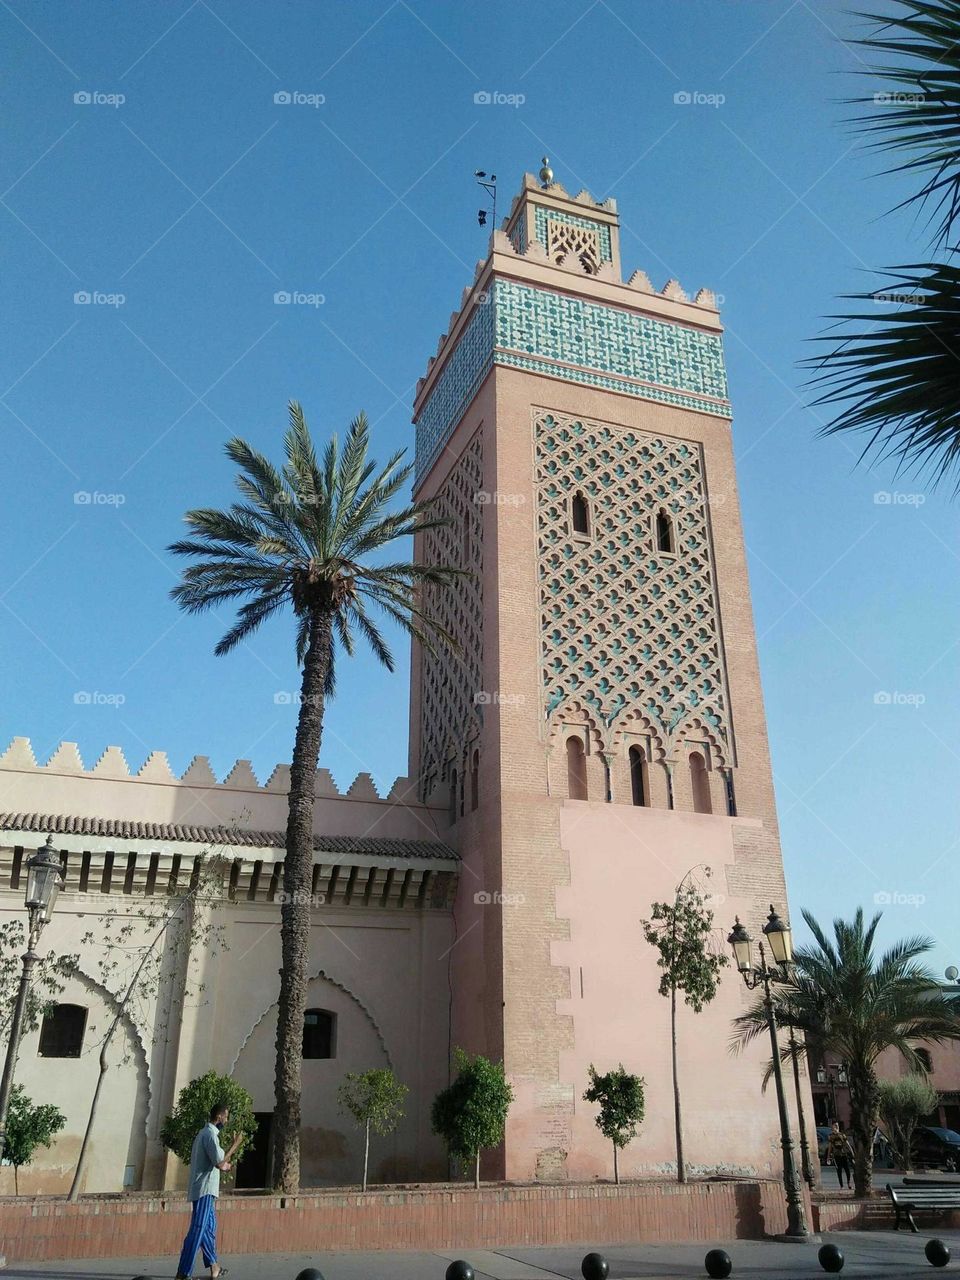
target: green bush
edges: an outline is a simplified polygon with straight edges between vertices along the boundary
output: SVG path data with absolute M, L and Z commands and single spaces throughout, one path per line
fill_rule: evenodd
M 513 1098 L 512 1088 L 506 1081 L 502 1063 L 494 1063 L 479 1055 L 472 1059 L 462 1049 L 456 1048 L 454 1055 L 454 1063 L 458 1073 L 453 1083 L 435 1098 L 431 1112 L 432 1128 L 446 1143 L 450 1154 L 464 1162 L 473 1161 L 475 1186 L 479 1189 L 479 1165 L 481 1149 L 497 1146 L 503 1140 L 507 1113 Z
M 251 1095 L 230 1077 L 210 1071 L 188 1083 L 180 1092 L 175 1109 L 164 1121 L 161 1130 L 161 1140 L 164 1146 L 176 1154 L 184 1163 L 189 1164 L 193 1140 L 209 1119 L 210 1108 L 223 1101 L 229 1106 L 230 1116 L 222 1132 L 220 1144 L 225 1150 L 239 1133 L 243 1138 L 233 1158 L 237 1161 L 249 1146 L 257 1128 Z
M 34 1106 L 21 1085 L 13 1085 L 8 1108 L 7 1125 L 2 1155 L 14 1166 L 15 1193 L 19 1195 L 18 1182 L 19 1168 L 30 1163 L 38 1146 L 49 1147 L 54 1135 L 64 1128 L 67 1119 L 55 1104 L 42 1104 Z
M 598 1104 L 600 1109 L 595 1122 L 605 1137 L 613 1142 L 615 1183 L 620 1183 L 618 1156 L 619 1150 L 635 1137 L 645 1113 L 644 1079 L 627 1072 L 622 1064 L 604 1075 L 599 1075 L 592 1063 L 589 1067 L 590 1085 L 583 1095 L 585 1101 Z

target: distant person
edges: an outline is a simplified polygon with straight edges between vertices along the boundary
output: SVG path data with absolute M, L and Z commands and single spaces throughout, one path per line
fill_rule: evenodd
M 843 1188 L 845 1176 L 847 1188 L 851 1187 L 851 1176 L 854 1153 L 848 1138 L 841 1128 L 840 1122 L 834 1120 L 828 1142 L 828 1154 L 836 1168 L 840 1187 Z
M 237 1135 L 226 1154 L 220 1145 L 219 1134 L 230 1115 L 227 1103 L 218 1103 L 211 1108 L 208 1122 L 197 1134 L 192 1144 L 188 1194 L 192 1207 L 191 1221 L 184 1241 L 177 1271 L 177 1280 L 191 1280 L 196 1253 L 200 1249 L 204 1263 L 214 1279 L 228 1274 L 228 1269 L 219 1265 L 216 1249 L 216 1201 L 219 1196 L 221 1172 L 227 1172 L 232 1168 L 231 1159 L 242 1139 L 242 1133 Z

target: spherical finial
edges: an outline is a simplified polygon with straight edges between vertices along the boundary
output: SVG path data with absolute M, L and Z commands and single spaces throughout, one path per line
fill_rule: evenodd
M 540 169 L 539 176 L 541 182 L 544 187 L 548 187 L 553 182 L 554 176 L 552 169 L 549 166 L 549 158 L 545 156 L 542 159 L 542 168 Z

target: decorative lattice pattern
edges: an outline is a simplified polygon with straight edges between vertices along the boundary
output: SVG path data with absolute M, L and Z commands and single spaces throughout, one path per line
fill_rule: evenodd
M 494 331 L 494 302 L 492 292 L 485 302 L 475 307 L 474 313 L 460 337 L 455 350 L 449 358 L 417 420 L 416 453 L 416 475 L 421 477 L 432 464 L 493 363 Z
M 452 565 L 468 569 L 471 574 L 449 590 L 426 586 L 423 601 L 428 615 L 437 619 L 459 644 L 459 654 L 443 645 L 435 654 L 423 653 L 421 681 L 421 730 L 420 795 L 424 799 L 438 782 L 446 777 L 451 761 L 463 777 L 468 745 L 478 734 L 481 722 L 482 695 L 482 436 L 478 431 L 448 477 L 437 498 L 436 513 L 451 523 L 424 534 L 423 563 Z
M 612 261 L 610 226 L 602 222 L 569 214 L 562 211 L 538 205 L 534 209 L 536 239 L 553 255 L 550 245 L 552 231 L 550 226 L 551 222 L 558 228 L 573 228 L 592 233 L 596 240 L 601 261 Z
M 607 741 L 632 710 L 643 716 L 655 732 L 657 749 L 670 758 L 675 741 L 685 736 L 711 739 L 721 766 L 734 762 L 701 455 L 697 445 L 609 424 L 536 411 L 534 420 L 538 497 L 538 536 L 544 712 L 554 718 L 568 700 L 589 708 Z M 573 534 L 570 505 L 578 492 L 589 502 L 590 528 L 588 537 Z M 661 510 L 671 519 L 675 553 L 659 552 L 655 524 Z
M 428 471 L 493 363 L 726 418 L 730 415 L 720 335 L 511 281 L 497 280 L 488 292 L 486 303 L 477 307 L 417 419 L 417 478 Z
M 678 324 L 656 320 L 637 313 L 527 285 L 499 280 L 495 289 L 497 346 L 570 364 L 595 371 L 726 401 L 727 389 L 720 336 Z M 634 395 L 649 395 L 648 388 L 634 387 Z M 715 412 L 724 412 L 727 406 L 715 406 Z
M 600 253 L 597 232 L 593 229 L 570 226 L 548 218 L 547 229 L 548 236 L 547 251 L 549 258 L 558 265 L 566 263 L 570 258 L 575 259 L 587 274 L 594 275 L 598 273 L 600 265 Z

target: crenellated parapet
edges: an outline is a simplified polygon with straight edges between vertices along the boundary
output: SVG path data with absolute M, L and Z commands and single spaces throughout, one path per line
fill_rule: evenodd
M 132 771 L 120 747 L 112 745 L 105 748 L 91 768 L 86 767 L 75 742 L 60 742 L 45 762 L 38 761 L 31 740 L 25 737 L 15 737 L 0 755 L 0 774 L 41 771 L 47 775 L 58 774 L 96 778 L 122 779 L 185 787 L 288 793 L 290 783 L 290 766 L 278 763 L 263 784 L 259 781 L 248 759 L 238 759 L 219 782 L 207 756 L 195 755 L 182 774 L 177 775 L 171 767 L 165 751 L 151 751 L 138 769 Z M 403 803 L 414 790 L 406 777 L 398 777 L 388 792 L 382 795 L 378 792 L 370 774 L 361 771 L 346 790 L 341 791 L 327 769 L 317 769 L 315 795 L 325 797 Z
M 291 773 L 287 764 L 278 764 L 262 783 L 247 759 L 239 759 L 219 780 L 206 756 L 196 755 L 181 774 L 174 773 L 165 751 L 152 751 L 138 768 L 131 767 L 119 746 L 108 746 L 89 768 L 75 743 L 61 742 L 45 760 L 39 760 L 29 739 L 17 736 L 0 756 L 0 811 L 67 815 L 79 819 L 97 819 L 190 826 L 230 825 L 266 831 L 284 830 Z M 340 789 L 327 769 L 318 769 L 315 778 L 315 829 L 328 835 L 353 836 L 369 834 L 412 839 L 434 837 L 438 829 L 435 812 L 417 802 L 416 789 L 406 777 L 397 778 L 386 795 L 379 792 L 369 774 L 361 771 L 346 789 Z

